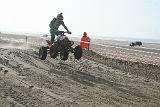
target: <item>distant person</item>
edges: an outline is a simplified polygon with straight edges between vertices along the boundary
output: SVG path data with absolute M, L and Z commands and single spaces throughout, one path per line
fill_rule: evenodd
M 60 35 L 60 33 L 58 29 L 61 24 L 66 30 L 67 30 L 70 35 L 71 33 L 68 29 L 66 25 L 65 25 L 63 21 L 63 16 L 61 12 L 60 14 L 58 14 L 56 18 L 52 19 L 52 20 L 49 25 L 50 29 L 51 39 L 51 44 L 52 44 L 55 38 L 55 35 L 58 35 L 56 36 Z
M 89 50 L 89 45 L 91 40 L 89 36 L 88 36 L 86 32 L 84 32 L 80 42 L 80 44 L 83 50 L 84 49 Z

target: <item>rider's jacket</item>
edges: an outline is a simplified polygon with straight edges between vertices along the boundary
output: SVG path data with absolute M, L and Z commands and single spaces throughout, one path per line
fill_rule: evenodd
M 54 18 L 50 23 L 49 26 L 52 30 L 57 31 L 58 31 L 59 26 L 62 25 L 68 32 L 68 29 L 66 25 L 65 25 L 63 21 L 60 21 L 56 19 L 58 18 Z

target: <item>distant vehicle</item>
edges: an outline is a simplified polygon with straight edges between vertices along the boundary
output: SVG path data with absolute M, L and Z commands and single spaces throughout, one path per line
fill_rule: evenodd
M 137 46 L 141 46 L 142 44 L 142 42 L 140 41 L 135 41 L 137 42 L 133 42 L 128 45 L 132 47 Z
M 46 34 L 44 34 L 43 37 L 48 37 L 48 35 Z

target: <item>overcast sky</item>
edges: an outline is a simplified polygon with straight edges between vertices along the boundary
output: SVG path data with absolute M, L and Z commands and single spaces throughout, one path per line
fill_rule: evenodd
M 62 11 L 64 17 L 64 21 L 69 30 L 74 34 L 81 34 L 85 31 L 90 35 L 110 36 L 119 37 L 126 37 L 147 38 L 160 39 L 160 0 L 0 0 L 0 30 L 10 31 L 14 31 L 23 32 L 23 31 L 30 32 L 40 32 L 49 33 L 49 24 L 51 20 L 55 17 Z M 64 30 L 63 27 L 60 27 L 60 30 Z

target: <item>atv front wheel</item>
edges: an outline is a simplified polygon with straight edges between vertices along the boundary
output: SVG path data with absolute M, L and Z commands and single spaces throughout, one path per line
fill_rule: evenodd
M 39 53 L 39 57 L 41 60 L 45 60 L 47 56 L 47 48 L 42 46 L 41 48 L 40 46 Z
M 78 60 L 82 57 L 82 47 L 79 45 L 75 47 L 74 50 L 74 55 L 75 59 L 79 59 Z
M 50 48 L 50 54 L 51 58 L 56 58 L 58 54 L 58 45 L 57 44 L 53 44 Z
M 69 55 L 68 51 L 61 51 L 60 54 L 60 59 L 65 61 L 66 60 L 67 60 Z

